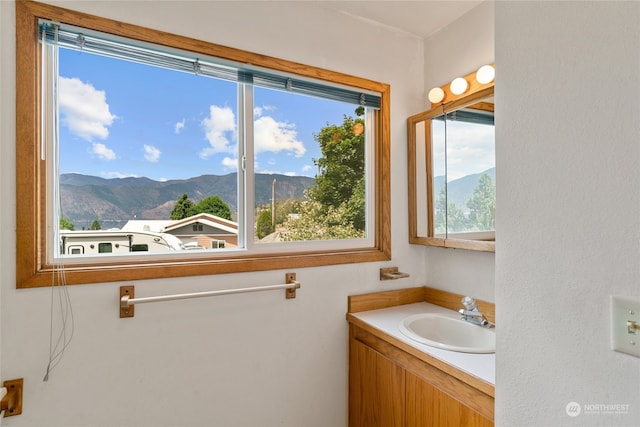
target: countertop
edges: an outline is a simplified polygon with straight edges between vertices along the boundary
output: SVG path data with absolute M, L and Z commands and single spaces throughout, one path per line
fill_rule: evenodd
M 481 354 L 465 353 L 440 349 L 423 344 L 408 338 L 399 331 L 399 324 L 404 318 L 410 315 L 424 313 L 437 313 L 457 318 L 461 317 L 456 311 L 425 302 L 420 302 L 391 307 L 354 313 L 350 313 L 350 315 L 396 339 L 428 355 L 495 386 L 495 354 Z

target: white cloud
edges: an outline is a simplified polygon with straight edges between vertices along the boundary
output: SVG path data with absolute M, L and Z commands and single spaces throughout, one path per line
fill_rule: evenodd
M 254 107 L 254 117 L 258 117 L 262 116 L 265 112 L 276 111 L 277 107 L 270 105 L 267 105 L 263 106 L 258 106 Z
M 59 77 L 59 105 L 63 124 L 68 127 L 71 132 L 79 137 L 91 142 L 94 138 L 105 139 L 110 135 L 108 128 L 117 117 L 110 112 L 106 97 L 105 91 L 95 89 L 90 83 L 85 83 L 77 78 L 73 78 Z
M 302 171 L 304 172 L 308 172 L 312 170 L 313 170 L 313 166 L 309 165 L 305 165 L 302 167 Z
M 160 157 L 161 153 L 159 149 L 155 147 L 150 145 L 144 144 L 145 158 L 148 161 L 152 163 L 157 163 Z
M 447 170 L 448 180 L 456 179 L 469 174 L 482 172 L 495 166 L 495 145 L 494 128 L 491 126 L 473 126 L 463 122 L 456 124 L 455 132 L 451 132 L 447 131 L 447 154 L 448 168 Z
M 236 126 L 235 116 L 230 107 L 219 107 L 211 104 L 210 109 L 210 115 L 201 122 L 205 130 L 205 136 L 209 142 L 210 146 L 204 149 L 200 153 L 200 157 L 205 159 L 214 154 L 227 152 L 231 154 L 234 150 L 230 137 L 234 137 Z
M 274 170 L 268 169 L 264 169 L 260 170 L 256 169 L 256 173 L 263 174 L 273 175 L 274 174 L 280 174 L 280 172 Z
M 274 175 L 280 175 L 293 176 L 297 176 L 299 175 L 295 172 L 282 172 L 277 170 L 269 169 L 261 169 L 256 168 L 256 173 Z
M 115 152 L 104 144 L 100 143 L 93 143 L 92 147 L 90 152 L 105 160 L 115 160 L 116 156 Z
M 234 170 L 234 171 L 238 169 L 238 159 L 236 158 L 225 157 L 222 162 L 223 166 L 228 169 Z
M 100 175 L 104 178 L 125 178 L 132 177 L 136 178 L 140 176 L 137 176 L 139 175 L 122 173 L 117 171 L 111 171 L 107 172 L 101 172 Z
M 176 123 L 175 126 L 174 130 L 176 134 L 180 134 L 183 129 L 184 129 L 185 123 L 185 119 L 180 120 L 182 121 Z
M 255 120 L 254 127 L 255 149 L 256 154 L 263 152 L 276 152 L 286 151 L 293 152 L 296 157 L 302 157 L 306 151 L 303 143 L 297 139 L 297 132 L 294 124 L 279 122 L 269 116 L 262 116 Z
M 302 157 L 306 151 L 303 143 L 297 139 L 297 133 L 295 125 L 284 122 L 279 122 L 269 116 L 262 116 L 263 112 L 275 110 L 271 105 L 261 107 L 255 107 L 254 113 L 257 118 L 254 122 L 254 150 L 255 154 L 266 152 L 278 153 L 283 151 L 292 153 L 296 157 Z M 232 153 L 236 150 L 232 140 L 236 133 L 236 118 L 231 108 L 211 105 L 209 117 L 205 118 L 202 122 L 209 145 L 198 154 L 203 160 L 217 153 Z

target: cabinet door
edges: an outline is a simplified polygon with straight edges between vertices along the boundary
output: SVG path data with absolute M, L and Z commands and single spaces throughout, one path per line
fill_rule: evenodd
M 406 381 L 406 427 L 458 427 L 462 426 L 469 427 L 493 427 L 494 423 L 490 420 L 464 404 L 413 374 L 407 371 L 405 375 Z
M 349 371 L 349 427 L 404 427 L 404 395 L 405 391 L 404 370 L 389 359 L 362 343 L 352 338 L 350 342 Z

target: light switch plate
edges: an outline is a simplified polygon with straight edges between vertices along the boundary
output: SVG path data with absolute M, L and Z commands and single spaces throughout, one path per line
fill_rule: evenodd
M 617 296 L 611 296 L 611 345 L 613 350 L 635 356 L 640 358 L 640 299 Z

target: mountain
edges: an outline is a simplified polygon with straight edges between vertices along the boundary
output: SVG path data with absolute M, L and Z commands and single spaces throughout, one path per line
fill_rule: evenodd
M 447 183 L 448 201 L 453 202 L 464 211 L 468 210 L 466 203 L 473 195 L 474 190 L 478 184 L 480 177 L 484 174 L 489 174 L 495 184 L 496 172 L 495 167 L 476 174 L 470 174 Z M 444 176 L 434 177 L 434 196 L 436 200 L 444 184 Z
M 236 190 L 237 174 L 217 175 L 205 175 L 184 180 L 155 181 L 144 177 L 139 178 L 131 177 L 109 179 L 72 173 L 60 175 L 60 196 L 63 216 L 74 224 L 76 229 L 89 228 L 93 220 L 97 219 L 103 228 L 121 227 L 130 219 L 168 219 L 176 200 L 184 193 L 195 203 L 208 196 L 218 195 L 228 204 L 232 212 L 236 212 L 237 202 L 237 194 Z M 255 174 L 255 182 L 256 204 L 270 204 L 272 196 L 272 183 L 276 180 L 277 198 L 281 200 L 294 198 L 299 199 L 303 197 L 305 190 L 313 184 L 314 179 L 309 177 L 265 174 Z

